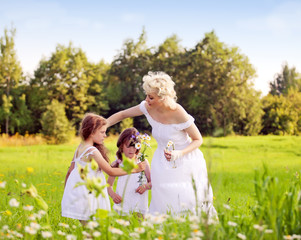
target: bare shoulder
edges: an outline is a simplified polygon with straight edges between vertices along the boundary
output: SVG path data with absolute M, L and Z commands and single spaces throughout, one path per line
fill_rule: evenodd
M 174 114 L 173 114 L 175 118 L 177 123 L 183 123 L 189 120 L 189 116 L 185 109 L 179 104 L 177 104 L 177 108 L 174 110 Z

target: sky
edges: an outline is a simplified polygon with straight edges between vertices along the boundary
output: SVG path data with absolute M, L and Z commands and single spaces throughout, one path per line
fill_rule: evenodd
M 187 49 L 194 48 L 197 43 L 203 39 L 206 33 L 214 31 L 221 42 L 225 43 L 229 47 L 239 47 L 240 53 L 247 56 L 257 72 L 257 76 L 254 80 L 254 87 L 265 95 L 269 92 L 269 84 L 274 78 L 276 74 L 281 72 L 283 64 L 287 63 L 290 68 L 296 67 L 297 72 L 301 73 L 301 0 L 286 1 L 282 0 L 193 0 L 155 0 L 151 1 L 135 0 L 114 0 L 108 1 L 96 0 L 0 0 L 0 37 L 4 36 L 4 29 L 16 28 L 15 48 L 24 73 L 31 76 L 42 58 L 49 58 L 59 43 L 66 46 L 72 41 L 74 47 L 79 47 L 86 53 L 88 60 L 95 63 L 103 60 L 108 63 L 112 61 L 122 48 L 124 43 L 128 39 L 132 39 L 136 42 L 144 27 L 147 37 L 147 46 L 158 46 L 163 43 L 166 38 L 176 34 L 180 40 L 180 45 Z

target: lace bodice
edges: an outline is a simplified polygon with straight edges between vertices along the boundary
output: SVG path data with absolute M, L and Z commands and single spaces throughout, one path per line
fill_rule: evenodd
M 176 124 L 164 124 L 157 121 L 153 119 L 151 115 L 148 112 L 145 106 L 146 102 L 142 101 L 140 104 L 140 109 L 144 114 L 146 116 L 149 123 L 152 127 L 152 135 L 156 140 L 158 144 L 158 148 L 165 148 L 167 144 L 170 140 L 174 142 L 175 146 L 175 149 L 182 149 L 186 147 L 191 141 L 188 135 L 184 130 L 193 124 L 194 120 L 194 119 L 190 114 L 188 121 L 182 123 Z

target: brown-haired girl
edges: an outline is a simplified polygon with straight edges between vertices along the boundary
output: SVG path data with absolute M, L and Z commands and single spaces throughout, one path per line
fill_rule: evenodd
M 151 184 L 150 167 L 148 161 L 146 160 L 146 164 L 144 172 L 145 174 L 141 175 L 141 173 L 131 174 L 127 176 L 123 176 L 119 177 L 116 188 L 116 192 L 114 192 L 112 186 L 116 177 L 111 176 L 107 179 L 110 186 L 108 188 L 108 193 L 115 203 L 113 207 L 116 211 L 120 212 L 120 210 L 124 213 L 130 213 L 134 212 L 140 215 L 144 215 L 148 210 L 148 194 L 147 190 L 151 189 Z M 117 142 L 118 151 L 116 152 L 117 160 L 111 164 L 112 166 L 118 168 L 123 165 L 123 155 L 130 159 L 134 159 L 138 162 L 137 154 L 138 156 L 140 148 L 137 147 L 140 142 L 138 137 L 139 133 L 136 128 L 127 128 L 121 133 Z
M 101 194 L 97 198 L 87 190 L 86 186 L 81 186 L 74 188 L 77 183 L 83 181 L 78 170 L 78 164 L 85 166 L 91 162 L 92 158 L 97 162 L 99 168 L 96 171 L 92 170 L 90 165 L 88 176 L 91 178 L 96 177 L 100 177 L 104 186 L 107 182 L 103 173 L 104 172 L 111 176 L 120 176 L 128 174 L 123 169 L 119 168 L 113 168 L 110 166 L 106 148 L 104 146 L 103 142 L 106 136 L 107 124 L 106 120 L 100 116 L 92 113 L 88 113 L 84 117 L 81 123 L 80 130 L 80 135 L 82 140 L 75 152 L 73 160 L 66 176 L 64 193 L 61 204 L 62 210 L 62 216 L 80 220 L 84 224 L 89 219 L 91 215 L 95 213 L 97 208 L 105 209 L 110 211 L 111 209 L 107 191 L 104 192 L 105 198 Z M 144 170 L 145 164 L 139 162 L 138 169 L 133 169 L 133 173 L 137 173 Z

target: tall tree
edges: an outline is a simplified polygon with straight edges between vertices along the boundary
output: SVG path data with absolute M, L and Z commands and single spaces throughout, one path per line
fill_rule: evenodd
M 260 124 L 260 113 L 258 116 L 254 113 L 258 110 L 250 107 L 255 103 L 260 105 L 259 95 L 253 88 L 253 80 L 255 76 L 255 70 L 245 55 L 241 54 L 237 47 L 229 47 L 220 41 L 214 32 L 206 33 L 204 38 L 192 49 L 181 55 L 181 64 L 177 66 L 174 78 L 176 82 L 179 95 L 179 99 L 185 108 L 193 114 L 196 118 L 196 123 L 203 133 L 211 134 L 217 129 L 222 129 L 224 135 L 228 134 L 234 131 L 238 131 L 242 134 L 252 135 L 260 130 L 260 127 L 245 126 L 255 119 L 248 119 L 248 116 L 257 116 L 257 118 L 252 124 Z
M 3 90 L 2 96 L 3 102 L 3 110 L 1 115 L 5 120 L 5 131 L 8 135 L 9 131 L 9 120 L 12 113 L 11 108 L 12 110 L 12 102 L 13 98 L 11 95 L 11 89 L 17 87 L 20 80 L 22 76 L 22 70 L 16 54 L 14 38 L 16 31 L 13 27 L 9 32 L 6 28 L 4 32 L 4 37 L 0 37 L 0 50 L 1 48 L 0 56 L 0 85 Z
M 301 92 L 301 74 L 297 72 L 295 67 L 289 68 L 288 64 L 286 63 L 285 63 L 282 68 L 282 72 L 277 74 L 272 82 L 270 82 L 270 93 L 273 95 L 279 95 L 283 94 L 285 95 L 287 94 L 289 89 L 292 88 L 296 89 Z
M 92 95 L 93 89 L 90 88 L 90 94 L 88 94 L 90 84 L 94 81 L 101 81 L 100 75 L 99 66 L 89 63 L 85 54 L 80 48 L 74 48 L 71 42 L 68 47 L 61 45 L 57 45 L 55 52 L 51 55 L 50 59 L 42 59 L 38 68 L 34 73 L 34 77 L 30 82 L 31 91 L 36 94 L 31 97 L 31 107 L 37 109 L 37 111 L 32 111 L 37 114 L 36 119 L 39 119 L 44 111 L 46 106 L 54 99 L 58 100 L 61 103 L 65 104 L 66 113 L 68 120 L 75 124 L 77 129 L 82 117 L 87 110 L 89 106 L 95 104 L 95 96 Z M 97 91 L 101 91 L 99 88 Z
M 110 111 L 107 113 L 110 115 L 116 112 L 140 103 L 140 101 L 144 99 L 144 93 L 142 87 L 142 76 L 146 74 L 151 69 L 152 57 L 151 50 L 146 45 L 146 34 L 144 29 L 137 42 L 131 39 L 125 41 L 123 48 L 119 54 L 115 58 L 112 64 L 106 80 L 107 99 L 108 99 Z M 140 129 L 144 129 L 148 126 L 145 122 L 145 118 L 134 118 L 134 126 Z

